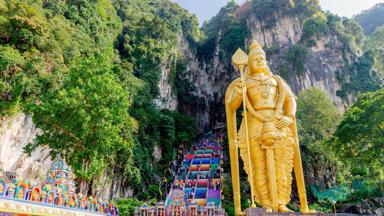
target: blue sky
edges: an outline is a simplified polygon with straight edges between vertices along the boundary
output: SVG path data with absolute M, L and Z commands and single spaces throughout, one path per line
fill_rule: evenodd
M 327 10 L 340 16 L 352 17 L 353 15 L 357 14 L 363 10 L 365 10 L 380 2 L 384 2 L 384 0 L 320 0 L 320 4 L 323 10 Z M 199 19 L 199 23 L 202 24 L 204 20 L 207 20 L 217 14 L 221 7 L 225 5 L 229 0 L 171 0 L 171 1 L 179 3 L 182 7 L 188 9 L 192 13 L 197 15 Z M 246 1 L 244 0 L 235 0 L 240 4 Z

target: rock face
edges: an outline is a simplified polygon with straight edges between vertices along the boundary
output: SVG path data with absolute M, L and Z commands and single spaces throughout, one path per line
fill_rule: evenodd
M 267 29 L 264 28 L 264 23 L 253 15 L 248 18 L 247 25 L 250 32 L 250 39 L 256 39 L 261 44 L 267 47 L 277 43 L 277 44 L 282 45 L 292 45 L 296 43 L 300 40 L 302 33 L 302 27 L 300 21 L 298 17 L 294 16 L 281 17 L 276 23 L 273 28 Z
M 162 66 L 161 68 L 161 72 L 160 79 L 158 85 L 159 93 L 158 97 L 154 100 L 155 105 L 161 109 L 166 109 L 171 110 L 173 111 L 177 109 L 178 102 L 175 94 L 172 90 L 172 86 L 170 84 L 170 75 L 171 71 L 169 67 L 167 66 Z
M 99 176 L 97 179 L 93 180 L 91 195 L 96 196 L 106 200 L 110 200 L 112 199 L 116 200 L 120 198 L 125 198 L 132 197 L 133 195 L 133 189 L 124 183 L 126 182 L 123 176 L 118 174 L 124 172 L 121 170 L 106 170 L 103 175 Z
M 23 153 L 23 148 L 34 140 L 39 131 L 33 123 L 31 116 L 23 113 L 19 113 L 11 117 L 4 117 L 0 119 L 0 168 L 6 171 L 11 171 L 16 173 L 22 179 L 37 180 L 40 178 L 45 177 L 51 165 L 52 161 L 49 155 L 50 149 L 46 147 L 40 147 L 32 153 L 30 157 Z M 100 195 L 101 198 L 106 199 L 117 199 L 121 197 L 131 197 L 133 194 L 133 190 L 129 187 L 123 186 L 125 181 L 121 175 L 116 175 L 110 170 L 103 174 L 98 179 L 94 181 L 95 187 L 91 188 L 94 195 Z
M 315 42 L 314 46 L 308 47 L 304 45 L 300 44 L 303 33 L 303 25 L 298 15 L 292 14 L 284 15 L 274 14 L 277 18 L 275 24 L 269 28 L 264 28 L 264 21 L 257 18 L 256 15 L 251 13 L 246 19 L 246 27 L 249 33 L 244 40 L 244 44 L 250 44 L 254 39 L 262 44 L 266 52 L 270 67 L 272 72 L 282 76 L 288 83 L 296 95 L 303 90 L 313 87 L 321 89 L 329 94 L 338 110 L 342 112 L 346 110 L 356 96 L 347 94 L 347 98 L 342 98 L 337 95 L 341 88 L 341 84 L 337 76 L 337 72 L 348 64 L 354 61 L 356 53 L 345 54 L 345 46 L 337 33 L 330 31 L 319 37 L 310 38 Z M 222 127 L 225 123 L 224 96 L 226 89 L 230 82 L 239 76 L 231 64 L 230 60 L 232 53 L 227 53 L 223 55 L 222 41 L 224 36 L 221 31 L 218 31 L 214 41 L 210 41 L 210 45 L 214 47 L 213 55 L 207 58 L 199 56 L 196 48 L 190 46 L 186 40 L 182 40 L 181 49 L 187 63 L 188 78 L 195 89 L 193 93 L 199 100 L 199 102 L 191 105 L 179 104 L 178 108 L 185 112 L 188 112 L 197 119 L 198 128 L 208 130 L 217 127 Z M 306 180 L 307 184 L 314 184 L 323 189 L 331 187 L 336 183 L 335 173 L 336 173 L 335 167 L 330 166 L 326 167 L 317 164 L 306 166 Z M 294 46 L 299 45 L 306 50 L 306 56 L 304 60 L 304 68 L 302 73 L 297 73 L 289 71 L 284 74 L 281 66 L 288 63 L 287 56 Z M 343 79 L 348 79 L 348 77 L 343 77 Z
M 384 197 L 375 197 L 377 198 L 372 198 L 363 200 L 359 202 L 352 204 L 346 204 L 341 211 L 341 212 L 357 214 L 362 215 L 362 214 L 369 215 L 373 215 L 380 216 L 384 215 L 384 207 L 383 209 L 384 203 Z
M 212 55 L 208 57 L 202 57 L 197 54 L 197 48 L 181 35 L 179 44 L 174 45 L 178 48 L 186 63 L 186 78 L 193 86 L 193 92 L 188 92 L 198 100 L 194 103 L 184 104 L 179 101 L 174 87 L 170 84 L 171 74 L 170 66 L 165 62 L 161 67 L 161 76 L 158 84 L 159 96 L 154 102 L 158 107 L 173 110 L 177 109 L 191 114 L 197 121 L 199 129 L 203 132 L 216 127 L 222 127 L 225 123 L 224 96 L 226 88 L 232 80 L 239 76 L 230 63 L 231 52 L 223 56 L 222 40 L 224 36 L 223 31 L 219 29 L 216 34 L 215 40 L 207 42 L 213 49 Z M 331 32 L 318 38 L 312 38 L 316 45 L 306 49 L 307 53 L 304 65 L 304 72 L 300 74 L 289 73 L 285 78 L 295 93 L 313 86 L 325 90 L 331 97 L 338 108 L 342 111 L 348 107 L 355 96 L 351 95 L 346 99 L 340 98 L 337 93 L 341 86 L 336 76 L 338 70 L 345 66 L 345 61 L 353 61 L 354 54 L 347 58 L 343 57 L 343 44 L 337 34 Z M 34 139 L 38 131 L 33 124 L 30 116 L 21 113 L 13 117 L 0 119 L 0 167 L 6 170 L 15 171 L 22 177 L 27 178 L 35 177 L 45 173 L 51 162 L 48 155 L 49 149 L 41 148 L 32 153 L 31 158 L 23 154 L 23 147 Z M 247 29 L 249 33 L 242 44 L 249 44 L 252 40 L 256 40 L 264 46 L 272 73 L 283 75 L 281 67 L 287 54 L 294 45 L 299 43 L 303 33 L 303 26 L 298 16 L 293 14 L 283 15 L 275 14 L 276 22 L 271 28 L 264 28 L 264 22 L 251 13 L 245 20 Z M 111 173 L 106 173 L 95 181 L 96 187 L 92 188 L 94 194 L 99 194 L 105 198 L 115 198 L 132 196 L 133 191 L 123 183 L 126 182 L 120 174 L 110 177 Z M 324 168 L 324 170 L 318 170 L 310 176 L 315 180 L 319 176 L 330 176 L 328 181 L 320 183 L 327 187 L 333 179 L 329 169 Z M 162 154 L 157 147 L 154 151 L 154 158 L 158 161 Z M 119 173 L 117 169 L 114 173 Z
M 263 21 L 258 19 L 252 13 L 247 19 L 247 27 L 250 35 L 244 40 L 244 44 L 248 44 L 255 40 L 262 44 L 267 53 L 270 68 L 273 73 L 281 75 L 287 80 L 293 91 L 297 94 L 302 90 L 314 87 L 325 90 L 333 100 L 336 106 L 340 111 L 344 111 L 349 105 L 350 100 L 346 100 L 339 97 L 337 93 L 341 86 L 336 76 L 336 72 L 346 64 L 343 58 L 343 44 L 336 34 L 329 34 L 319 38 L 314 38 L 316 45 L 307 49 L 307 53 L 305 61 L 303 74 L 298 75 L 292 72 L 284 77 L 281 73 L 281 65 L 287 63 L 283 61 L 292 47 L 299 42 L 302 35 L 302 25 L 298 17 L 294 16 L 287 16 L 279 17 L 273 27 L 268 29 L 263 28 Z M 219 55 L 223 51 L 221 47 L 221 36 L 219 31 L 214 45 L 215 47 L 214 55 L 210 58 L 204 59 L 199 58 L 196 54 L 196 50 L 188 45 L 186 40 L 182 40 L 182 51 L 188 63 L 188 74 L 190 81 L 196 89 L 194 93 L 200 100 L 200 104 L 195 104 L 191 107 L 185 108 L 183 104 L 179 104 L 179 108 L 182 107 L 183 111 L 189 111 L 197 119 L 199 128 L 213 128 L 225 124 L 224 97 L 225 91 L 230 82 L 234 79 L 239 76 L 234 70 L 230 62 L 230 56 L 223 58 Z M 267 51 L 273 47 L 277 48 L 272 54 Z
M 27 144 L 33 141 L 39 131 L 34 125 L 31 116 L 21 113 L 20 113 L 12 117 L 4 117 L 0 119 L 0 168 L 5 169 L 3 170 L 16 172 L 19 177 L 32 179 L 43 176 L 44 177 L 52 162 L 49 156 L 49 148 L 39 148 L 32 153 L 30 157 L 23 153 L 23 147 Z

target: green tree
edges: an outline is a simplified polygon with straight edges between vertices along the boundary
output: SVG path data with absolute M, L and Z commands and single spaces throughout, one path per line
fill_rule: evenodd
M 0 100 L 0 110 L 2 115 L 9 115 L 18 111 L 23 111 L 26 105 L 36 102 L 42 93 L 56 87 L 60 82 L 62 74 L 66 72 L 72 61 L 106 51 L 112 53 L 114 39 L 121 28 L 121 23 L 110 2 L 106 0 L 96 1 L 54 1 L 50 0 L 44 1 L 32 1 L 11 0 L 7 1 L 0 1 Z
M 119 210 L 119 215 L 126 216 L 130 216 L 134 215 L 134 210 L 138 207 L 140 207 L 143 203 L 143 202 L 137 199 L 131 198 L 127 198 L 129 199 L 119 199 L 116 204 Z
M 346 163 L 352 167 L 365 167 L 369 168 L 370 174 L 373 177 L 383 181 L 384 177 L 383 169 L 384 165 L 384 140 L 383 135 L 384 129 L 384 107 L 383 103 L 384 99 L 384 90 L 377 90 L 379 91 L 362 94 L 358 97 L 357 101 L 345 114 L 340 124 L 337 128 L 332 138 L 329 143 L 336 154 Z
M 82 182 L 82 193 L 87 193 L 87 183 L 107 168 L 116 164 L 117 154 L 124 153 L 126 162 L 127 177 L 133 181 L 140 181 L 139 170 L 133 164 L 132 150 L 134 146 L 133 138 L 134 126 L 134 121 L 128 112 L 130 105 L 130 94 L 125 91 L 112 71 L 108 58 L 88 58 L 73 66 L 64 78 L 62 87 L 48 92 L 42 95 L 38 104 L 31 106 L 30 110 L 33 114 L 34 124 L 43 131 L 36 139 L 35 143 L 27 145 L 26 149 L 29 153 L 40 145 L 48 145 L 54 153 L 61 153 L 74 170 L 76 175 Z
M 287 62 L 289 62 L 292 66 L 293 73 L 294 71 L 296 75 L 302 75 L 304 74 L 305 64 L 307 57 L 307 48 L 299 44 L 294 44 L 290 49 L 287 54 Z
M 161 144 L 163 152 L 162 158 L 165 163 L 166 167 L 169 164 L 166 162 L 172 161 L 173 157 L 175 156 L 174 154 L 175 134 L 175 121 L 172 112 L 171 112 L 167 110 L 163 110 L 160 119 L 160 124 Z
M 354 19 L 362 26 L 366 35 L 371 35 L 376 29 L 377 28 L 384 25 L 384 4 L 382 3 L 378 3 L 380 4 L 377 4 L 371 8 L 362 12 L 353 18 Z
M 327 28 L 327 18 L 323 11 L 318 11 L 311 17 L 305 20 L 303 26 L 303 31 L 302 40 L 306 40 L 311 38 L 313 36 L 317 36 L 318 39 L 326 30 Z
M 352 93 L 362 93 L 371 91 L 375 91 L 383 87 L 383 74 L 379 73 L 373 69 L 375 59 L 375 55 L 373 51 L 367 50 L 362 56 L 358 57 L 356 61 L 346 66 L 336 73 L 337 77 L 341 82 L 342 86 L 341 90 L 336 91 L 339 97 L 345 98 Z M 343 77 L 347 75 L 351 78 L 347 81 Z
M 305 144 L 309 144 L 329 138 L 333 133 L 336 128 L 338 123 L 340 119 L 340 115 L 337 110 L 331 99 L 325 91 L 313 87 L 299 93 L 297 101 L 297 117 L 300 125 L 299 129 L 301 143 Z
M 195 119 L 194 119 L 190 116 L 182 113 L 176 112 L 174 112 L 173 117 L 174 115 L 175 123 L 175 135 L 176 141 L 178 144 L 185 143 L 189 143 L 195 138 L 196 134 L 196 129 L 197 131 L 196 124 Z
M 378 27 L 374 33 L 368 38 L 367 44 L 369 48 L 373 51 L 374 55 L 374 62 L 373 69 L 375 70 L 383 76 L 384 74 L 384 26 L 382 27 Z
M 142 188 L 152 184 L 156 184 L 156 179 L 161 178 L 170 161 L 173 160 L 174 153 L 173 148 L 179 144 L 178 131 L 184 130 L 178 126 L 176 113 L 168 110 L 162 110 L 154 105 L 153 101 L 158 95 L 158 83 L 162 70 L 170 69 L 170 83 L 179 94 L 180 86 L 176 80 L 180 72 L 184 72 L 179 63 L 183 56 L 179 51 L 178 46 L 180 40 L 185 38 L 188 43 L 195 44 L 202 36 L 198 27 L 197 18 L 189 13 L 178 5 L 169 1 L 157 0 L 153 1 L 145 0 L 136 0 L 128 1 L 118 0 L 113 3 L 120 18 L 123 24 L 123 28 L 121 34 L 116 38 L 115 46 L 119 52 L 122 61 L 127 63 L 130 67 L 128 70 L 143 81 L 136 94 L 133 98 L 133 103 L 129 113 L 138 121 L 138 133 L 134 137 L 137 144 L 134 148 L 134 165 L 140 169 L 140 173 L 143 178 L 140 184 L 133 186 L 140 192 L 139 196 L 146 196 L 142 190 Z M 153 152 L 155 147 L 159 147 L 162 151 L 160 163 L 154 163 Z M 193 134 L 196 131 L 190 130 Z M 189 138 L 189 136 L 180 136 L 185 137 Z M 185 142 L 190 142 L 190 139 Z
M 319 169 L 329 171 L 330 174 L 335 174 L 340 169 L 340 165 L 335 156 L 328 149 L 324 143 L 332 134 L 336 128 L 340 119 L 340 116 L 330 97 L 325 91 L 312 87 L 299 93 L 297 101 L 297 112 L 299 137 L 302 151 L 303 166 L 306 173 L 309 172 L 315 174 L 315 176 L 307 178 L 311 184 L 316 184 L 316 186 L 322 189 L 326 189 L 327 185 L 324 183 L 329 183 L 333 176 L 316 176 Z

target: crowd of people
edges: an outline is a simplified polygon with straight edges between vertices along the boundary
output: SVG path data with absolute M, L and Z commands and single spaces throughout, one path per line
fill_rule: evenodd
M 214 190 L 220 190 L 221 188 L 221 183 L 218 181 L 214 181 L 216 182 L 210 182 L 209 187 L 209 189 Z
M 178 151 L 179 155 L 173 164 L 172 170 L 174 171 L 174 182 L 165 202 L 154 207 L 143 206 L 135 210 L 147 212 L 142 215 L 150 215 L 150 211 L 164 212 L 173 215 L 180 215 L 185 212 L 188 212 L 187 215 L 207 215 L 210 211 L 215 212 L 215 215 L 224 215 L 225 212 L 221 205 L 222 175 L 222 153 L 223 133 L 215 133 L 202 138 L 202 140 L 188 149 L 185 145 L 180 145 Z
M 185 145 L 180 145 L 179 149 L 177 178 L 172 187 L 174 189 L 178 189 L 185 190 L 185 201 L 196 199 L 206 199 L 208 194 L 208 189 L 216 191 L 221 189 L 221 172 L 220 159 L 222 155 L 222 147 L 218 144 L 223 141 L 223 134 L 213 134 L 202 138 L 200 142 L 192 146 L 189 151 L 185 151 Z

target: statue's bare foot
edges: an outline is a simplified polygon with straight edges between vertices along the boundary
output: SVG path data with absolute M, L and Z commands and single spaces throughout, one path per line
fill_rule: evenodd
M 238 211 L 236 214 L 236 216 L 241 216 L 246 215 L 245 212 L 241 211 Z
M 279 205 L 278 210 L 280 212 L 294 212 L 288 208 L 284 205 Z
M 316 210 L 309 209 L 308 207 L 303 207 L 305 208 L 301 208 L 300 211 L 302 213 L 309 213 L 309 214 L 313 213 L 317 213 Z
M 272 208 L 268 207 L 266 207 L 266 212 L 268 213 L 272 213 Z

